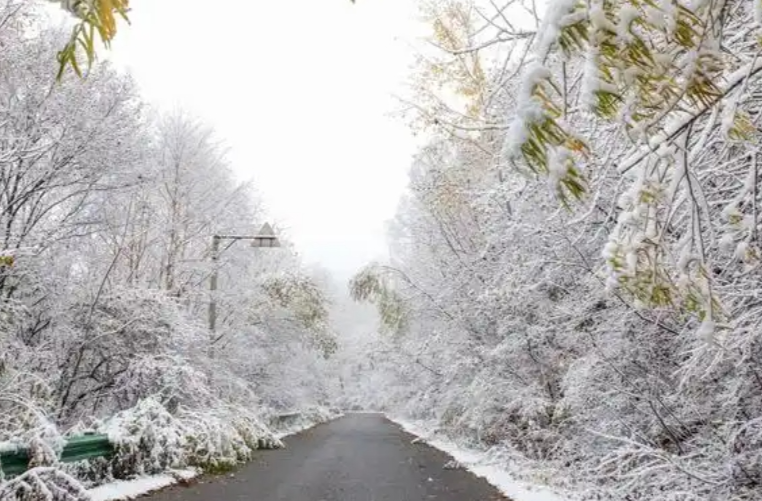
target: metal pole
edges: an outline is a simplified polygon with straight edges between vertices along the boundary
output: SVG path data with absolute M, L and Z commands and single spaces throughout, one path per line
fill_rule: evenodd
M 214 350 L 216 322 L 216 292 L 218 285 L 218 259 L 220 240 L 221 240 L 219 236 L 215 235 L 212 239 L 212 248 L 211 252 L 212 270 L 210 281 L 210 297 L 208 317 L 210 334 L 209 351 L 209 357 L 214 359 Z
M 215 354 L 216 332 L 216 321 L 217 317 L 216 304 L 216 293 L 218 286 L 218 271 L 219 265 L 218 261 L 220 252 L 220 243 L 223 239 L 235 241 L 240 240 L 254 240 L 252 247 L 264 247 L 263 242 L 266 241 L 269 247 L 276 247 L 281 246 L 269 224 L 264 224 L 259 234 L 255 236 L 245 235 L 214 235 L 212 238 L 212 247 L 211 251 L 212 269 L 210 280 L 210 294 L 208 315 L 209 331 L 209 343 L 208 352 L 210 359 L 214 359 Z

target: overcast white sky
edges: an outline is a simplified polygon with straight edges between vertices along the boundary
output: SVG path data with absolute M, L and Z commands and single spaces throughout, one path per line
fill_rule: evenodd
M 360 0 L 354 5 L 348 0 L 273 0 L 258 2 L 239 0 L 132 0 L 132 25 L 119 33 L 110 58 L 132 70 L 148 101 L 168 106 L 181 105 L 214 126 L 231 149 L 230 158 L 241 179 L 253 178 L 274 220 L 285 228 L 307 262 L 319 262 L 344 278 L 371 259 L 385 255 L 384 222 L 392 216 L 405 183 L 414 145 L 412 134 L 400 120 L 386 116 L 399 107 L 392 94 L 399 92 L 413 58 L 407 43 L 420 29 L 415 20 L 415 2 L 408 0 Z

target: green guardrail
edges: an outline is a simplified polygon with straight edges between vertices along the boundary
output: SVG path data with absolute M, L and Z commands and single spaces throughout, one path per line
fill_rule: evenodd
M 65 463 L 69 463 L 99 457 L 110 457 L 114 452 L 114 448 L 107 435 L 90 434 L 70 437 L 64 447 L 61 454 L 60 461 Z M 0 452 L 0 467 L 6 477 L 11 477 L 16 476 L 26 471 L 29 467 L 30 458 L 28 449 L 20 448 L 15 450 Z

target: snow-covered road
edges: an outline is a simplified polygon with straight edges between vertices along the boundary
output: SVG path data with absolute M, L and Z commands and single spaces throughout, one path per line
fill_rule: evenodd
M 176 486 L 143 499 L 147 501 L 204 501 L 213 500 L 236 501 L 460 501 L 496 501 L 507 499 L 485 481 L 462 469 L 443 468 L 451 459 L 448 455 L 423 443 L 411 443 L 415 438 L 378 414 L 352 414 L 286 439 L 286 449 L 264 452 L 233 475 L 205 478 L 190 487 Z

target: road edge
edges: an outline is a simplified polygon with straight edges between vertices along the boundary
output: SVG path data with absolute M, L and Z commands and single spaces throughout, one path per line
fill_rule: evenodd
M 514 479 L 509 472 L 493 463 L 488 462 L 484 452 L 464 447 L 447 437 L 432 438 L 433 428 L 422 421 L 410 421 L 404 418 L 386 413 L 380 413 L 390 422 L 398 426 L 407 433 L 416 437 L 416 440 L 448 454 L 462 467 L 476 476 L 482 478 L 514 501 L 572 501 L 572 497 L 568 494 L 559 493 L 546 486 L 536 485 Z

